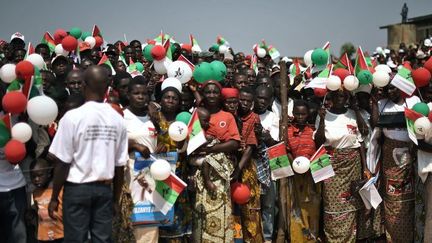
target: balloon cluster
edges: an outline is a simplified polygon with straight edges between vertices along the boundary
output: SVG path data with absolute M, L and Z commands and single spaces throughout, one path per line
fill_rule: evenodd
M 8 91 L 2 98 L 2 104 L 3 110 L 7 113 L 0 123 L 0 147 L 4 147 L 5 158 L 12 164 L 16 164 L 23 160 L 26 155 L 26 151 L 24 143 L 28 142 L 32 136 L 32 129 L 27 123 L 21 122 L 11 125 L 11 116 L 18 116 L 25 112 L 33 122 L 39 125 L 48 125 L 56 119 L 58 112 L 58 107 L 54 100 L 46 96 L 39 96 L 39 90 L 41 87 L 41 83 L 36 82 L 40 74 L 39 71 L 43 61 L 39 54 L 31 54 L 26 59 L 16 64 L 5 64 L 0 70 L 0 79 L 5 83 L 9 84 Z M 32 86 L 32 79 L 35 81 Z
M 86 43 L 90 48 L 99 47 L 103 44 L 104 40 L 100 34 L 95 34 L 93 35 L 89 32 L 83 32 L 79 27 L 73 27 L 67 32 L 63 29 L 57 29 L 54 33 L 53 39 L 56 45 L 55 52 L 58 55 L 68 56 L 69 52 L 76 51 L 79 44 L 79 39 Z
M 424 136 L 425 134 L 429 132 L 432 127 L 431 123 L 432 119 L 432 112 L 431 112 L 429 107 L 426 103 L 420 102 L 416 104 L 411 109 L 421 115 L 421 116 L 416 119 L 415 118 L 414 125 L 415 133 L 420 136 Z
M 203 62 L 197 65 L 194 70 L 193 75 L 194 79 L 199 83 L 203 83 L 209 80 L 223 81 L 224 80 L 227 73 L 227 70 L 225 65 L 222 61 L 215 60 L 210 63 L 206 62 Z

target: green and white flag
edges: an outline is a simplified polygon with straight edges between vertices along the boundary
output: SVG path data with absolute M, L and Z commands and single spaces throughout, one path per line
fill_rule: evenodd
M 404 67 L 400 68 L 397 73 L 393 79 L 392 78 L 391 84 L 399 89 L 403 92 L 410 96 L 413 94 L 416 89 L 416 87 L 412 78 L 410 70 Z
M 267 149 L 268 154 L 272 180 L 275 180 L 287 177 L 294 175 L 294 173 L 291 167 L 291 164 L 287 155 L 286 149 L 285 147 L 285 143 L 281 142 L 281 143 L 275 145 Z
M 163 181 L 155 181 L 155 190 L 150 193 L 146 193 L 146 199 L 150 201 L 158 209 L 165 215 L 167 214 L 169 210 L 173 207 L 178 197 L 187 185 L 187 184 L 178 177 L 172 172 L 169 177 Z
M 322 145 L 318 150 L 311 158 L 310 170 L 315 183 L 317 183 L 324 180 L 334 176 L 335 174 L 331 164 L 330 157 L 327 153 L 326 149 Z
M 192 115 L 188 125 L 188 131 L 189 137 L 187 149 L 187 155 L 189 155 L 199 147 L 207 142 L 204 131 L 201 126 L 198 116 L 197 109 L 195 109 Z

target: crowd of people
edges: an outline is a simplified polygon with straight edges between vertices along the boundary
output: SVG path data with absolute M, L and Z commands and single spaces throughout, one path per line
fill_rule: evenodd
M 54 122 L 45 126 L 35 124 L 25 113 L 12 116 L 12 123 L 27 122 L 32 127 L 32 137 L 26 144 L 27 157 L 17 165 L 7 162 L 2 147 L 0 161 L 0 235 L 3 242 L 290 242 L 432 242 L 432 178 L 427 176 L 432 170 L 432 130 L 419 138 L 416 145 L 410 138 L 403 111 L 423 101 L 432 109 L 432 84 L 426 85 L 407 95 L 390 82 L 382 88 L 371 84 L 360 84 L 355 90 L 346 90 L 342 84 L 338 89 L 324 91 L 308 84 L 321 73 L 285 57 L 272 58 L 268 49 L 265 55 L 245 54 L 229 46 L 223 52 L 213 46 L 207 51 L 197 51 L 192 45 L 184 45 L 171 41 L 169 50 L 172 61 L 183 60 L 196 67 L 203 62 L 222 61 L 226 69 L 222 79 L 199 82 L 193 77 L 180 87 L 162 85 L 168 76 L 157 69 L 143 49 L 150 43 L 134 40 L 129 43 L 121 41 L 63 54 L 53 50 L 47 43 L 36 44 L 34 51 L 46 62 L 40 72 L 42 83 L 38 93 L 54 100 L 58 107 L 58 115 Z M 132 217 L 136 202 L 148 200 L 136 194 L 137 185 L 143 194 L 157 190 L 153 178 L 136 173 L 137 155 L 147 158 L 169 152 L 178 154 L 174 173 L 188 185 L 175 200 L 173 222 L 135 223 Z M 274 180 L 267 150 L 283 142 L 290 162 L 301 156 L 311 159 L 320 148 L 325 148 L 335 175 L 316 183 L 310 171 Z M 387 65 L 391 81 L 402 67 L 413 71 L 422 67 L 430 58 L 432 48 L 426 41 L 407 46 L 402 43 L 399 50 L 378 49 L 372 55 L 367 55 L 371 72 L 378 65 Z M 207 141 L 190 154 L 186 151 L 187 141 L 174 141 L 167 130 L 181 112 L 196 113 Z M 0 45 L 0 65 L 17 64 L 25 59 L 29 51 L 22 35 L 14 34 L 10 42 L 2 41 Z M 382 201 L 373 207 L 367 207 L 358 192 L 371 177 Z M 247 202 L 240 204 L 231 199 L 231 184 L 239 182 L 250 190 Z M 354 61 L 344 66 L 338 58 L 331 57 L 328 63 L 349 70 Z M 9 91 L 7 82 L 0 82 L 0 91 L 2 98 Z M 381 152 L 373 162 L 369 157 L 372 148 Z M 143 70 L 130 69 L 138 63 L 142 64 Z

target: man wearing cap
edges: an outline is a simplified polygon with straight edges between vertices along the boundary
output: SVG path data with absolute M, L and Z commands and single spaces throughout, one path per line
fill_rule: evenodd
M 56 77 L 56 82 L 55 84 L 56 88 L 63 89 L 65 88 L 65 82 L 67 75 L 71 69 L 72 67 L 69 61 L 66 57 L 62 55 L 58 55 L 53 59 L 51 63 L 52 67 L 52 70 Z
M 91 241 L 95 243 L 104 242 L 112 242 L 112 230 L 113 208 L 117 210 L 124 176 L 123 171 L 128 157 L 127 148 L 127 132 L 123 118 L 109 105 L 103 102 L 108 83 L 108 73 L 102 66 L 91 66 L 85 72 L 83 90 L 86 99 L 86 103 L 80 107 L 67 112 L 59 122 L 59 127 L 49 150 L 49 156 L 56 164 L 53 181 L 53 193 L 48 209 L 50 217 L 55 217 L 58 205 L 58 196 L 60 191 L 64 186 L 63 195 L 63 217 L 65 242 L 86 242 L 89 231 L 91 235 Z
M 23 49 L 25 48 L 25 44 L 24 35 L 18 32 L 16 32 L 11 36 L 11 40 L 10 43 L 13 47 L 15 49 Z

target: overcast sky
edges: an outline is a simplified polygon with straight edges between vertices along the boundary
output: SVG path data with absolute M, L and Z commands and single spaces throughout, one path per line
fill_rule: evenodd
M 126 35 L 128 40 L 138 39 L 142 41 L 156 36 L 161 30 L 173 36 L 179 42 L 189 42 L 188 36 L 191 32 L 198 41 L 201 47 L 206 49 L 214 43 L 218 34 L 226 38 L 236 51 L 244 51 L 250 53 L 253 45 L 263 39 L 277 48 L 282 55 L 295 56 L 302 56 L 307 50 L 322 46 L 327 41 L 331 41 L 332 54 L 339 55 L 340 46 L 345 42 L 349 41 L 370 51 L 377 47 L 386 45 L 386 30 L 380 30 L 379 26 L 401 22 L 401 8 L 405 1 L 397 0 L 322 0 L 309 1 L 301 0 L 186 0 L 180 1 L 170 0 L 129 0 L 125 1 L 97 0 L 0 0 L 2 2 L 0 10 L 0 38 L 9 40 L 11 34 L 18 31 L 25 35 L 26 40 L 38 44 L 45 30 L 53 33 L 58 28 L 70 29 L 75 26 L 89 32 L 94 24 L 98 24 L 107 42 L 112 42 Z M 408 18 L 424 15 L 432 13 L 432 0 L 412 0 L 407 2 L 409 9 Z

